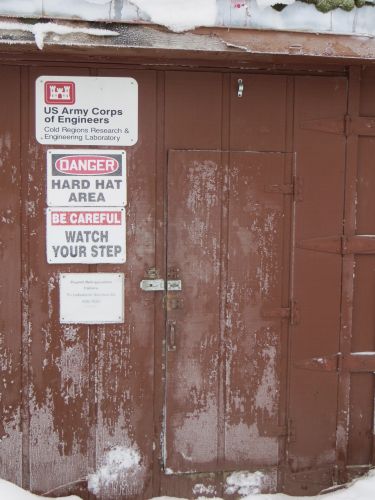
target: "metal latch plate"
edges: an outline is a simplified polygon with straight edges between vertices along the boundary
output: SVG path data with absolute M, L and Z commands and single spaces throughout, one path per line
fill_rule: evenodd
M 140 288 L 145 291 L 164 291 L 165 289 L 164 280 L 162 279 L 145 279 L 140 282 Z
M 182 289 L 182 281 L 180 280 L 168 280 L 167 283 L 167 290 L 170 291 L 181 291 Z

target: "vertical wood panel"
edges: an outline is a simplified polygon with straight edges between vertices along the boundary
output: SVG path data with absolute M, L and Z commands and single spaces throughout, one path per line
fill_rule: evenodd
M 162 390 L 158 383 L 154 387 L 154 311 L 156 295 L 140 290 L 140 283 L 148 269 L 155 266 L 156 120 L 156 71 L 99 70 L 98 76 L 134 77 L 138 82 L 139 100 L 139 139 L 135 146 L 127 148 L 127 169 L 128 201 L 126 209 L 127 235 L 127 262 L 122 265 L 96 265 L 97 272 L 125 272 L 125 323 L 121 325 L 98 327 L 97 364 L 97 421 L 96 468 L 100 467 L 105 461 L 111 448 L 120 446 L 124 453 L 136 453 L 139 458 L 138 463 L 126 470 L 111 484 L 102 484 L 101 493 L 103 498 L 116 498 L 121 496 L 143 498 L 151 496 L 152 492 L 153 443 L 159 436 L 154 437 L 153 390 Z
M 0 264 L 1 285 L 0 290 L 0 416 L 0 477 L 21 485 L 22 479 L 22 472 L 21 397 L 22 390 L 21 369 L 22 314 L 21 309 L 21 188 L 20 155 L 20 68 L 2 66 L 0 72 L 0 107 L 1 111 L 0 132 Z
M 171 300 L 179 299 L 184 302 L 176 309 L 169 308 L 166 322 L 173 323 L 175 330 L 175 350 L 171 349 L 172 333 L 167 331 L 167 350 L 166 409 L 166 467 L 171 472 L 207 472 L 217 469 L 218 379 L 217 367 L 220 338 L 220 280 L 221 202 L 222 180 L 220 152 L 192 151 L 182 152 L 170 150 L 168 169 L 168 267 L 179 268 L 184 290 L 167 294 Z M 173 327 L 168 323 L 167 330 Z
M 372 451 L 373 445 L 372 440 L 374 420 L 374 375 L 370 373 L 351 374 L 350 423 L 348 445 L 348 463 L 353 465 L 370 464 L 372 460 Z M 375 257 L 371 255 L 356 255 L 355 260 L 353 319 L 353 334 L 351 345 L 351 352 L 375 352 L 375 313 L 374 309 L 375 299 Z M 375 234 L 374 214 L 375 206 L 374 190 L 375 186 L 375 172 L 373 162 L 375 151 L 375 139 L 368 137 L 361 137 L 358 141 L 356 227 L 356 234 Z M 366 96 L 369 101 L 370 96 Z
M 297 174 L 303 182 L 302 201 L 296 201 L 295 240 L 296 244 L 294 265 L 293 296 L 299 310 L 299 320 L 292 326 L 290 372 L 290 416 L 292 423 L 293 434 L 290 438 L 288 460 L 292 473 L 304 470 L 333 466 L 335 462 L 337 394 L 337 374 L 332 372 L 302 369 L 299 363 L 304 360 L 334 354 L 339 351 L 341 287 L 341 255 L 314 251 L 300 248 L 299 242 L 311 238 L 342 235 L 344 195 L 345 137 L 320 131 L 309 130 L 308 121 L 322 118 L 343 117 L 346 110 L 346 80 L 338 78 L 307 78 L 296 78 L 295 94 L 294 147 L 296 152 Z M 294 494 L 313 493 L 321 488 L 327 479 L 324 474 L 319 477 L 320 484 L 314 488 L 314 470 L 309 480 L 308 474 L 299 481 L 294 477 L 288 481 L 287 490 Z
M 59 321 L 59 272 L 87 272 L 88 267 L 81 265 L 55 265 L 47 264 L 46 255 L 46 227 L 45 218 L 46 196 L 46 154 L 48 147 L 37 143 L 35 137 L 35 79 L 41 75 L 70 75 L 83 76 L 88 74 L 88 70 L 65 67 L 41 67 L 30 70 L 29 87 L 29 124 L 28 137 L 22 137 L 28 147 L 28 155 L 24 167 L 28 180 L 28 197 L 25 201 L 27 209 L 29 237 L 29 338 L 30 346 L 29 361 L 30 385 L 29 389 L 30 421 L 30 486 L 33 491 L 44 492 L 85 476 L 88 470 L 88 458 L 90 445 L 89 394 L 89 352 L 90 334 L 88 326 L 72 325 L 61 325 Z
M 269 153 L 230 153 L 229 204 L 228 265 L 226 338 L 227 347 L 226 406 L 226 469 L 243 469 L 260 466 L 276 466 L 279 461 L 279 437 L 277 428 L 280 424 L 281 354 L 286 347 L 282 345 L 282 329 L 281 308 L 290 306 L 283 302 L 283 280 L 284 236 L 290 224 L 290 210 L 286 209 L 291 202 L 291 195 L 285 197 L 280 193 L 266 193 L 266 186 L 281 185 L 287 180 L 291 181 L 291 169 L 289 164 L 289 180 L 286 175 L 287 167 L 284 155 Z

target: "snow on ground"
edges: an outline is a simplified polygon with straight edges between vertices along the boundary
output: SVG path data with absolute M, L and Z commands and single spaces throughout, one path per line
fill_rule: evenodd
M 240 495 L 255 484 L 259 484 L 261 480 L 260 473 L 235 473 L 240 475 L 232 478 L 232 486 L 236 484 L 241 485 L 242 491 L 237 492 L 242 500 L 375 500 L 375 468 L 366 475 L 361 478 L 355 480 L 341 489 L 322 495 L 297 497 L 293 497 L 283 494 L 261 494 L 255 493 L 248 495 Z M 51 497 L 39 496 L 26 491 L 15 485 L 0 478 L 0 500 L 26 500 L 51 499 Z M 139 462 L 136 452 L 124 454 L 124 450 L 114 450 L 114 454 L 108 460 L 112 462 L 120 462 L 121 466 L 132 467 Z M 151 500 L 184 500 L 174 497 L 167 497 L 163 496 L 154 498 Z M 79 496 L 58 497 L 67 500 L 81 500 Z M 107 476 L 107 472 L 100 472 L 100 480 Z M 200 497 L 196 500 L 202 500 L 207 497 Z M 216 498 L 210 500 L 221 500 Z
M 283 494 L 259 494 L 255 492 L 249 495 L 240 495 L 242 493 L 261 483 L 261 473 L 234 473 L 238 476 L 232 477 L 231 486 L 240 486 L 242 490 L 237 490 L 242 500 L 375 500 L 375 468 L 366 475 L 356 480 L 339 490 L 330 492 L 323 495 L 296 497 Z M 151 500 L 178 500 L 172 497 L 158 497 Z M 202 499 L 206 497 L 200 497 L 196 500 Z M 235 498 L 239 498 L 236 494 Z M 226 491 L 230 494 L 232 492 Z
M 47 500 L 53 498 L 51 497 L 42 496 L 35 495 L 31 493 L 26 491 L 10 482 L 0 479 L 0 500 L 32 500 L 43 499 Z M 66 500 L 82 500 L 80 497 L 73 495 L 69 496 L 63 497 L 57 497 L 62 498 Z

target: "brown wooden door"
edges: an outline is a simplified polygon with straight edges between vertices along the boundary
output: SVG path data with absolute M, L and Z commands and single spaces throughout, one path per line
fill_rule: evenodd
M 168 473 L 204 472 L 278 466 L 280 458 L 280 440 L 285 431 L 283 427 L 285 412 L 283 359 L 287 351 L 285 328 L 289 314 L 288 284 L 292 181 L 292 155 L 277 153 L 198 151 L 169 151 L 168 171 L 167 263 L 170 277 L 182 279 L 182 290 L 167 293 L 167 355 L 165 437 L 166 443 L 164 461 Z

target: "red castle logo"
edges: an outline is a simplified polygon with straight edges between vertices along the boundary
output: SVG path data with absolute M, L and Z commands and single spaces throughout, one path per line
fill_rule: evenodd
M 44 95 L 46 104 L 75 104 L 75 82 L 55 81 L 46 81 L 44 87 Z

